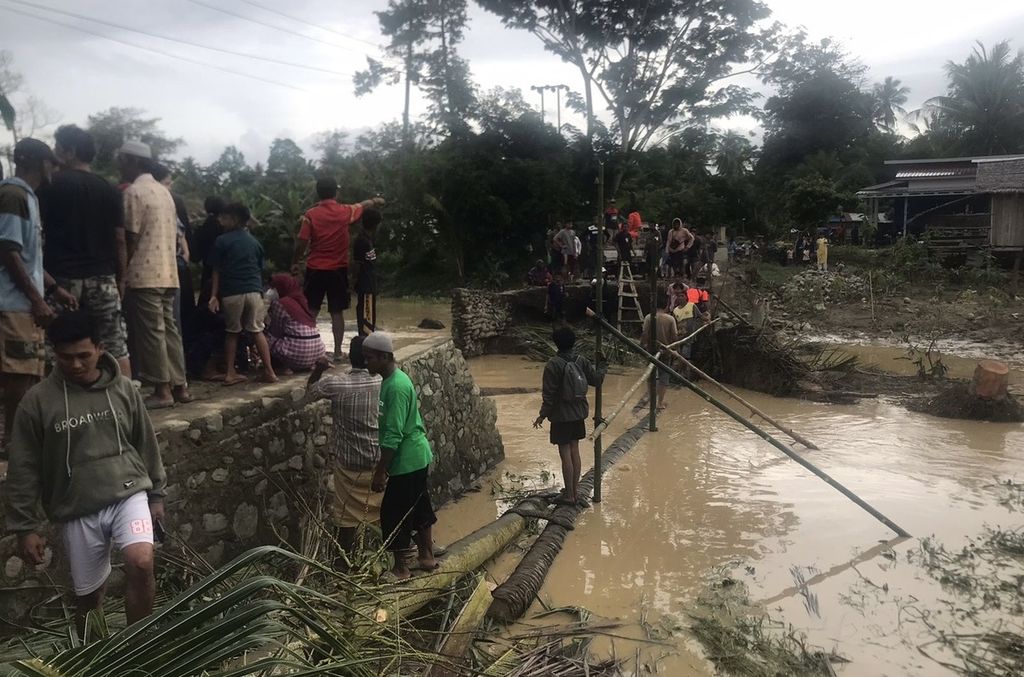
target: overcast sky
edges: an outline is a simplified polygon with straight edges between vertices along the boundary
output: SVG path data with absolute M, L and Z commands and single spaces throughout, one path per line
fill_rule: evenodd
M 386 7 L 386 0 L 161 0 L 0 0 L 0 48 L 11 50 L 31 92 L 53 110 L 60 122 L 84 123 L 88 114 L 114 106 L 138 107 L 161 119 L 165 131 L 188 141 L 181 153 L 208 163 L 228 144 L 237 145 L 251 162 L 264 159 L 271 139 L 289 136 L 308 149 L 316 132 L 336 128 L 359 130 L 400 117 L 403 93 L 399 87 L 384 88 L 360 99 L 352 95 L 351 73 L 365 66 L 365 59 L 382 40 L 373 11 Z M 872 81 L 891 74 L 912 88 L 908 109 L 943 91 L 943 62 L 963 59 L 977 39 L 989 44 L 1010 37 L 1015 48 L 1024 47 L 1024 3 L 1019 0 L 933 0 L 923 3 L 864 0 L 840 3 L 817 0 L 767 0 L 776 20 L 806 28 L 813 38 L 833 36 L 868 67 Z M 474 7 L 462 52 L 468 58 L 475 81 L 484 89 L 499 85 L 524 89 L 530 102 L 539 107 L 539 97 L 529 90 L 530 85 L 563 83 L 579 90 L 579 74 L 545 51 L 529 33 L 505 30 L 494 17 Z M 239 57 L 146 35 L 128 29 L 320 69 L 310 70 Z M 108 25 L 37 8 L 46 7 L 102 21 Z M 263 5 L 303 20 L 297 21 L 256 6 Z M 554 116 L 553 100 L 548 99 L 548 115 Z M 211 7 L 267 24 L 236 17 Z M 737 119 L 737 129 L 750 126 Z

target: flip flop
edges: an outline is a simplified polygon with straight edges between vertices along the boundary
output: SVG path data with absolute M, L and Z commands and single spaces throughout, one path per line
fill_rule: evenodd
M 223 383 L 223 387 L 229 387 L 248 382 L 248 378 L 240 375 L 233 380 L 227 380 L 226 377 Z
M 411 571 L 409 577 L 400 578 L 396 576 L 393 572 L 389 571 L 382 573 L 380 581 L 385 584 L 395 584 L 410 580 L 409 579 L 412 577 Z
M 149 397 L 144 400 L 144 405 L 147 410 L 159 410 L 173 407 L 175 403 L 173 398 L 169 401 L 162 400 L 154 397 Z

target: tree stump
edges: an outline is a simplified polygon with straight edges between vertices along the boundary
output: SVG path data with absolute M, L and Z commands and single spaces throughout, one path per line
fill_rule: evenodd
M 1007 364 L 992 360 L 985 360 L 978 364 L 974 373 L 973 382 L 974 394 L 981 399 L 992 400 L 1001 400 L 1007 396 L 1009 370 Z

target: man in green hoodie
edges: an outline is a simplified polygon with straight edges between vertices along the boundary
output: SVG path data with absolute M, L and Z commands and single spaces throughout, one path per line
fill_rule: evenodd
M 101 607 L 107 577 L 111 572 L 110 545 L 119 547 L 124 564 L 126 617 L 129 625 L 152 613 L 155 591 L 153 541 L 155 524 L 163 520 L 166 478 L 156 437 L 141 394 L 120 371 L 117 361 L 101 349 L 97 325 L 87 313 L 76 311 L 56 317 L 47 332 L 56 354 L 57 368 L 26 394 L 17 410 L 13 426 L 5 499 L 7 530 L 18 535 L 23 558 L 33 566 L 44 562 L 45 540 L 39 532 L 45 517 L 61 526 L 77 600 L 79 630 L 83 630 L 86 613 Z

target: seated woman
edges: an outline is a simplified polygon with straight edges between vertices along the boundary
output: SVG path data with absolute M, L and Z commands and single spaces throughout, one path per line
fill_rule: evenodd
M 316 326 L 316 319 L 310 310 L 306 299 L 298 282 L 291 274 L 279 273 L 271 277 L 270 285 L 277 294 L 277 298 L 272 298 L 268 313 L 265 331 L 270 347 L 271 356 L 275 364 L 275 370 L 279 365 L 284 371 L 308 371 L 320 360 L 326 358 L 326 350 L 325 345 Z

